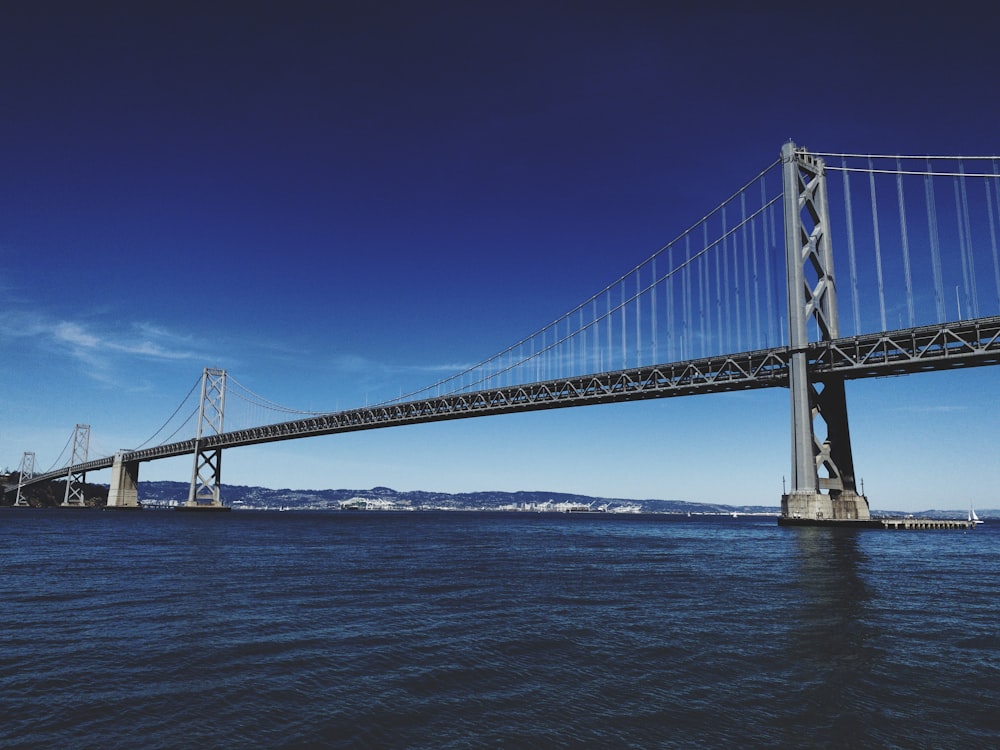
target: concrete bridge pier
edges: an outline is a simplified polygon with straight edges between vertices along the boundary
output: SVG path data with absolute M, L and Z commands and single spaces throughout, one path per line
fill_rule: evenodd
M 781 502 L 781 516 L 785 518 L 819 520 L 850 520 L 867 521 L 871 519 L 867 498 L 852 491 L 846 491 L 836 495 L 824 493 L 794 492 L 782 495 Z
M 107 506 L 114 509 L 139 508 L 137 485 L 139 461 L 124 461 L 124 451 L 119 451 L 115 456 L 113 464 Z

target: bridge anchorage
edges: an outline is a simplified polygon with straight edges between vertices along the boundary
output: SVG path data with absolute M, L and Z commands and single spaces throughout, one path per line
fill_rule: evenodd
M 807 356 L 809 322 L 814 321 L 825 343 L 839 338 L 839 328 L 825 168 L 824 161 L 789 142 L 782 147 L 782 160 L 787 295 L 789 330 L 789 386 L 791 397 L 792 465 L 792 490 L 781 497 L 781 520 L 791 522 L 870 521 L 869 502 L 856 488 L 843 377 L 828 377 L 821 381 L 810 373 Z M 817 419 L 826 425 L 826 435 L 821 439 L 817 434 Z

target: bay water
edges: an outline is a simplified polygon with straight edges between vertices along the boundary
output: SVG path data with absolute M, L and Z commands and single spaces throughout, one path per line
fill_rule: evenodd
M 236 512 L 220 514 L 4 509 L 0 522 L 0 748 L 436 748 L 997 747 L 1000 735 L 1000 522 L 965 531 L 899 531 L 779 528 L 773 517 L 457 512 Z

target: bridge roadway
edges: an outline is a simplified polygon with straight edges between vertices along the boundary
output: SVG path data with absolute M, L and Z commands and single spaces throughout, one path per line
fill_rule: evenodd
M 793 351 L 788 346 L 533 383 L 341 411 L 205 437 L 201 440 L 203 449 L 220 449 L 321 435 L 489 415 L 687 395 L 787 386 L 789 362 Z M 991 317 L 811 343 L 807 348 L 809 372 L 814 380 L 868 378 L 1000 364 L 1000 317 Z M 140 462 L 195 453 L 197 442 L 193 439 L 124 453 L 125 462 Z M 70 469 L 78 473 L 110 468 L 115 457 L 107 457 L 35 476 L 27 484 L 65 476 Z

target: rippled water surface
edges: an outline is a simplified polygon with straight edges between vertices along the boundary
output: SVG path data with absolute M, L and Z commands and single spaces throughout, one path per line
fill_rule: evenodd
M 777 528 L 774 519 L 464 513 L 231 513 L 200 516 L 176 513 L 6 510 L 0 514 L 0 629 L 0 748 L 218 748 L 901 747 L 994 747 L 1000 730 L 1000 523 L 972 531 L 899 532 Z

